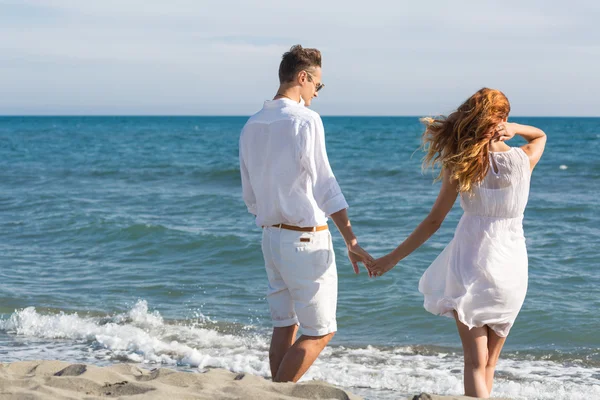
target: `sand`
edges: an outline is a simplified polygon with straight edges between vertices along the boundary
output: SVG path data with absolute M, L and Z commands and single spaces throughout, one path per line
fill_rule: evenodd
M 106 367 L 70 363 L 59 361 L 25 361 L 8 364 L 0 364 L 0 399 L 4 400 L 103 399 L 109 398 L 128 399 L 194 400 L 198 399 L 215 400 L 236 399 L 259 400 L 292 399 L 322 399 L 357 400 L 361 398 L 324 382 L 316 381 L 296 384 L 288 383 L 273 383 L 264 378 L 248 374 L 238 374 L 222 369 L 212 369 L 204 373 L 180 372 L 164 368 L 148 370 L 129 364 L 117 364 Z M 465 397 L 448 397 L 423 394 L 414 396 L 414 400 L 451 400 L 468 399 Z

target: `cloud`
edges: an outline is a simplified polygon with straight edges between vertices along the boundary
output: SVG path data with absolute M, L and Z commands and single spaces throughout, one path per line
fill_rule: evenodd
M 450 2 L 440 1 L 406 2 L 374 0 L 355 4 L 335 0 L 323 2 L 239 1 L 202 1 L 112 0 L 85 2 L 72 0 L 22 1 L 0 1 L 0 114 L 87 114 L 251 114 L 277 90 L 277 66 L 282 53 L 295 43 L 321 48 L 324 56 L 323 79 L 327 86 L 314 106 L 321 114 L 408 115 L 446 112 L 483 85 L 502 89 L 512 101 L 515 115 L 597 115 L 600 103 L 592 94 L 600 90 L 596 71 L 600 69 L 600 34 L 594 19 L 600 8 L 595 2 L 521 1 L 488 2 L 474 1 Z

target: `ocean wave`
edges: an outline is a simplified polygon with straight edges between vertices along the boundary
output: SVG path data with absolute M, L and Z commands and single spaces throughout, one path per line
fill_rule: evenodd
M 155 225 L 151 224 L 137 223 L 138 224 L 133 224 L 126 227 L 122 228 L 118 231 L 119 234 L 124 235 L 130 239 L 137 239 L 148 235 L 155 234 L 160 234 L 168 231 L 169 229 L 162 225 Z
M 200 178 L 204 180 L 233 180 L 239 183 L 240 179 L 240 169 L 237 167 L 229 167 L 231 168 L 215 169 L 205 169 L 195 170 L 192 175 L 195 177 Z
M 138 164 L 124 165 L 113 164 L 88 167 L 84 165 L 71 166 L 67 168 L 49 168 L 38 174 L 28 174 L 22 171 L 18 173 L 11 171 L 4 171 L 2 176 L 6 182 L 15 185 L 37 183 L 63 183 L 67 181 L 73 184 L 90 184 L 95 181 L 115 183 L 121 181 L 130 183 L 141 182 L 151 182 L 169 180 L 179 180 L 184 181 L 185 179 L 200 180 L 204 182 L 216 182 L 240 184 L 240 171 L 238 165 L 221 165 L 207 166 L 195 164 L 180 164 L 175 163 L 171 164 L 142 165 Z
M 105 238 L 105 241 L 122 240 L 135 240 L 154 235 L 163 236 L 175 236 L 179 238 L 186 237 L 185 242 L 190 241 L 200 243 L 206 243 L 214 240 L 219 241 L 227 241 L 237 237 L 234 233 L 228 232 L 219 234 L 208 230 L 205 227 L 167 224 L 147 223 L 140 222 L 130 223 L 120 220 L 98 220 L 85 223 L 78 223 L 75 227 L 63 228 L 55 233 L 70 231 L 70 235 L 76 237 L 84 235 L 99 235 Z
M 0 320 L 0 332 L 32 341 L 29 355 L 22 350 L 8 354 L 9 361 L 39 357 L 39 353 L 31 349 L 37 343 L 45 348 L 44 358 L 65 359 L 65 356 L 81 359 L 92 354 L 96 362 L 116 362 L 123 361 L 148 364 L 163 364 L 186 369 L 193 368 L 201 370 L 216 367 L 268 377 L 270 373 L 268 361 L 268 333 L 249 326 L 237 333 L 223 333 L 217 324 L 202 316 L 186 321 L 167 321 L 156 311 L 150 311 L 146 301 L 140 300 L 127 312 L 111 316 L 80 316 L 76 313 L 42 314 L 32 307 L 16 311 L 10 317 Z M 449 394 L 462 394 L 462 356 L 454 350 L 425 346 L 378 347 L 372 346 L 353 348 L 342 346 L 329 346 L 302 380 L 321 379 L 373 398 L 389 399 L 421 391 Z M 546 359 L 542 354 L 538 356 L 513 354 L 500 360 L 493 396 L 521 399 L 565 399 L 600 396 L 600 381 L 597 369 L 566 361 L 558 362 Z M 77 355 L 76 343 L 83 346 Z M 44 342 L 53 341 L 52 347 Z
M 371 169 L 366 171 L 366 175 L 373 178 L 382 177 L 397 177 L 406 176 L 411 177 L 413 176 L 412 171 L 406 171 L 405 169 L 397 168 L 379 168 L 375 169 Z

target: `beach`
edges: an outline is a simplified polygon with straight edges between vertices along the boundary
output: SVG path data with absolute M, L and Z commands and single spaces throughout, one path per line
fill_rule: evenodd
M 261 246 L 261 233 L 242 201 L 238 153 L 239 133 L 248 117 L 0 117 L 0 363 L 56 361 L 112 370 L 110 383 L 126 381 L 141 385 L 168 384 L 136 381 L 133 373 L 120 371 L 126 363 L 142 370 L 169 369 L 201 380 L 204 371 L 228 370 L 228 376 L 244 374 L 248 382 L 268 383 L 271 376 L 268 355 L 272 326 L 266 297 L 267 281 Z M 600 172 L 600 118 L 517 118 L 513 121 L 541 127 L 549 136 L 547 150 L 533 174 L 530 200 L 525 213 L 524 228 L 529 259 L 529 280 L 526 300 L 508 338 L 498 364 L 492 396 L 520 400 L 600 399 L 600 340 L 598 255 Z M 345 253 L 343 240 L 330 221 L 339 279 L 337 315 L 338 332 L 300 383 L 324 382 L 368 400 L 406 399 L 422 392 L 451 396 L 463 394 L 463 355 L 454 320 L 425 312 L 418 284 L 421 275 L 452 238 L 462 213 L 458 201 L 439 230 L 425 245 L 381 278 L 369 279 L 365 270 L 355 276 Z M 422 173 L 419 146 L 422 128 L 417 117 L 323 117 L 330 164 L 350 206 L 348 212 L 360 244 L 375 256 L 383 256 L 408 236 L 430 210 L 440 188 L 430 173 Z
M 261 377 L 249 374 L 238 374 L 222 369 L 211 369 L 203 373 L 181 372 L 165 368 L 160 368 L 151 370 L 143 369 L 131 364 L 117 364 L 105 367 L 56 361 L 28 361 L 0 365 L 0 398 L 8 400 L 42 399 L 47 400 L 108 398 L 130 399 L 217 400 L 235 399 L 254 400 L 317 399 L 346 400 L 360 400 L 360 397 L 324 382 L 317 381 L 297 384 L 291 383 L 273 383 Z M 459 400 L 468 398 L 460 396 L 439 396 L 424 394 L 417 394 L 408 400 Z

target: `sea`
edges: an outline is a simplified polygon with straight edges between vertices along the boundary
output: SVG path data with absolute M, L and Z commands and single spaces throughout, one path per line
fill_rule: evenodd
M 261 231 L 242 202 L 238 160 L 238 138 L 247 117 L 0 117 L 0 362 L 46 359 L 101 365 L 128 362 L 150 368 L 165 367 L 200 373 L 212 367 L 269 377 L 268 350 L 271 328 L 266 298 L 267 281 L 261 250 Z M 548 134 L 547 150 L 533 173 L 530 200 L 523 220 L 529 256 L 529 288 L 524 304 L 499 360 L 492 396 L 516 399 L 600 399 L 600 118 L 520 118 L 510 120 L 539 127 Z M 369 399 L 395 399 L 423 392 L 453 395 L 463 394 L 461 345 L 454 320 L 426 313 L 417 287 L 420 276 L 451 239 L 462 211 L 457 203 L 437 234 L 383 277 L 370 280 L 365 270 L 356 276 L 346 256 L 343 240 L 331 222 L 339 276 L 338 333 L 302 381 L 323 380 Z M 375 256 L 383 256 L 408 236 L 429 212 L 440 188 L 433 171 L 422 171 L 420 141 L 423 127 L 416 117 L 323 117 L 329 161 L 350 206 L 348 211 L 360 244 Z M 523 145 L 523 139 L 513 139 L 509 145 Z

